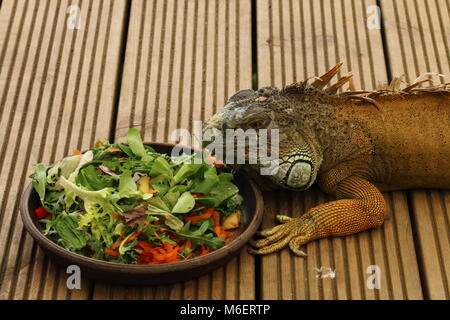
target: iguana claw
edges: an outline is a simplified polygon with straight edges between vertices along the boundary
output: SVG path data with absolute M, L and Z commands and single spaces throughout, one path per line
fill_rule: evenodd
M 277 215 L 276 217 L 279 222 L 283 223 L 282 225 L 278 225 L 269 229 L 263 230 L 257 234 L 265 238 L 253 241 L 249 244 L 255 248 L 248 249 L 250 253 L 263 255 L 275 252 L 287 246 L 297 255 L 303 257 L 307 254 L 300 249 L 300 247 L 312 239 L 306 235 L 305 228 L 307 225 L 305 220 L 300 218 L 293 218 L 281 215 Z

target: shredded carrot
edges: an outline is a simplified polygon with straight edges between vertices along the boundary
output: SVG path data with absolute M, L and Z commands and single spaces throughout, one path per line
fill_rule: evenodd
M 79 150 L 74 150 L 73 153 L 75 155 L 80 155 L 83 153 Z
M 122 244 L 123 240 L 120 240 L 116 242 L 111 248 L 111 250 L 115 250 Z
M 104 253 L 109 255 L 112 256 L 116 257 L 120 254 L 118 252 L 108 248 L 105 248 L 104 251 Z
M 117 148 L 108 148 L 107 151 L 110 152 L 118 152 L 123 151 L 121 149 Z
M 115 219 L 118 220 L 123 220 L 124 219 L 123 216 L 122 216 L 118 214 L 113 213 L 111 216 Z
M 200 256 L 206 255 L 206 254 L 210 253 L 210 249 L 205 245 L 201 245 L 201 251 Z
M 145 193 L 153 194 L 157 193 L 160 191 L 153 189 L 148 191 Z
M 220 226 L 220 213 L 217 211 L 213 209 L 212 217 L 213 217 L 214 226 Z
M 138 246 L 142 248 L 145 251 L 143 252 L 147 252 L 150 253 L 153 249 L 153 247 L 151 243 L 144 241 L 138 241 Z
M 140 232 L 136 232 L 128 238 L 126 242 L 127 243 L 132 241 L 136 238 L 142 233 Z
M 186 221 L 191 221 L 192 224 L 196 224 L 199 222 L 197 221 L 208 219 L 211 217 L 212 213 L 208 212 L 207 212 L 203 214 L 202 215 L 186 217 L 183 219 Z
M 125 161 L 128 159 L 125 157 L 120 157 L 122 158 L 118 158 L 118 161 Z
M 136 247 L 144 249 L 139 255 L 137 263 L 140 264 L 158 264 L 175 262 L 179 262 L 180 258 L 178 254 L 181 250 L 181 247 L 177 244 L 172 244 L 164 241 L 162 242 L 163 246 L 154 248 L 151 243 L 143 241 L 139 241 Z

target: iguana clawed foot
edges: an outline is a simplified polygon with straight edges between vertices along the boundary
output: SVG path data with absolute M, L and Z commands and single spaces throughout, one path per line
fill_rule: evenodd
M 275 252 L 289 245 L 290 249 L 297 255 L 303 257 L 307 254 L 300 249 L 301 246 L 314 238 L 309 234 L 308 229 L 310 229 L 310 224 L 306 218 L 293 218 L 282 215 L 277 215 L 276 219 L 283 224 L 261 231 L 256 234 L 264 238 L 249 243 L 255 248 L 249 249 L 249 253 L 262 255 Z

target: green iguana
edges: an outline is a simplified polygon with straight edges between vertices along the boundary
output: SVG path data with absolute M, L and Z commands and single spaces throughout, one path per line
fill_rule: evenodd
M 281 224 L 258 233 L 263 238 L 252 242 L 254 254 L 266 254 L 274 252 L 288 245 L 296 255 L 305 255 L 299 248 L 311 240 L 331 236 L 345 236 L 382 225 L 385 218 L 386 206 L 381 191 L 397 190 L 413 188 L 450 188 L 450 91 L 447 84 L 421 89 L 420 84 L 429 80 L 420 80 L 400 90 L 400 79 L 396 78 L 388 85 L 375 91 L 355 91 L 351 79 L 351 74 L 344 76 L 333 85 L 329 85 L 331 78 L 336 75 L 343 63 L 340 63 L 310 84 L 308 80 L 290 85 L 280 90 L 273 87 L 265 87 L 258 90 L 242 90 L 233 95 L 224 107 L 207 122 L 205 129 L 216 128 L 223 133 L 225 129 L 234 128 L 248 129 L 279 128 L 279 153 L 280 167 L 275 175 L 258 178 L 269 180 L 277 186 L 294 190 L 306 190 L 316 181 L 324 192 L 335 195 L 337 200 L 314 207 L 297 219 L 286 216 L 276 216 Z M 254 165 L 246 164 L 243 168 L 254 175 L 260 168 L 259 164 Z M 350 91 L 337 93 L 339 88 L 348 82 Z

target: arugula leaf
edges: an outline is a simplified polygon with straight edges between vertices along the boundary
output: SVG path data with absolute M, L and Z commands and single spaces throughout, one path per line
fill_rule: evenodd
M 158 191 L 158 195 L 159 197 L 163 197 L 168 191 L 169 190 L 169 186 L 166 184 L 152 184 L 152 187 L 153 189 Z
M 233 178 L 233 174 L 229 173 L 222 173 L 218 175 L 219 180 L 222 181 L 231 182 Z
M 160 157 L 156 158 L 152 165 L 152 167 L 149 174 L 152 178 L 158 176 L 158 181 L 164 180 L 168 180 L 172 179 L 173 175 L 173 172 L 168 161 L 163 157 Z
M 238 194 L 235 194 L 222 203 L 221 206 L 217 207 L 217 210 L 223 214 L 225 216 L 227 216 L 237 211 L 239 208 L 243 200 L 242 196 Z
M 186 213 L 192 210 L 195 204 L 195 200 L 192 195 L 189 191 L 187 191 L 182 194 L 181 195 L 176 203 L 172 209 L 172 213 Z
M 219 182 L 219 178 L 216 171 L 216 168 L 212 166 L 209 166 L 205 172 L 204 171 L 203 179 L 196 183 L 192 186 L 191 191 L 193 193 L 206 193 L 210 192 L 213 187 Z
M 213 187 L 209 193 L 207 193 L 205 197 L 198 198 L 195 200 L 207 207 L 216 207 L 220 205 L 223 201 L 232 196 L 236 194 L 239 190 L 237 186 L 230 182 L 226 181 L 220 181 Z
M 225 245 L 224 238 L 214 237 L 212 233 L 206 233 L 210 225 L 209 221 L 204 221 L 201 225 L 197 230 L 191 230 L 191 223 L 189 220 L 184 226 L 178 233 L 178 236 L 181 238 L 191 240 L 193 246 L 195 247 L 199 245 L 206 245 L 213 250 L 221 247 Z
M 190 163 L 189 164 L 185 164 L 180 168 L 172 179 L 171 184 L 172 185 L 180 183 L 187 179 L 190 176 L 195 174 L 203 165 L 204 164 L 200 164 Z
M 85 187 L 90 190 L 95 191 L 102 189 L 106 187 L 112 187 L 112 183 L 107 183 L 103 180 L 101 179 L 94 166 L 90 165 L 81 169 L 78 175 L 75 179 L 76 183 Z
M 46 182 L 47 170 L 48 166 L 44 164 L 38 164 L 34 165 L 35 172 L 29 177 L 33 179 L 32 181 L 32 185 L 38 194 L 42 203 L 44 203 L 46 188 Z

